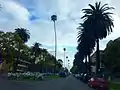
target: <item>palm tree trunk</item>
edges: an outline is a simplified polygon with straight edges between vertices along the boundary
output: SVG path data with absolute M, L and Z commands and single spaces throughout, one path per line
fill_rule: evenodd
M 36 51 L 34 55 L 35 55 L 33 62 L 33 64 L 35 64 L 37 55 L 37 53 Z
M 86 71 L 85 71 L 87 74 L 88 70 L 87 59 L 87 55 L 85 58 L 85 61 Z
M 88 55 L 89 65 L 89 72 L 91 75 L 91 61 L 90 54 Z
M 33 62 L 33 64 L 35 64 L 36 58 L 36 57 L 35 55 Z
M 13 72 L 16 72 L 17 70 L 17 65 L 20 58 L 20 41 L 18 44 L 18 56 L 17 56 L 15 61 L 14 62 Z
M 99 39 L 97 39 L 97 45 L 96 58 L 96 63 L 97 61 L 96 66 L 96 73 L 98 73 L 100 69 L 100 58 L 99 45 Z

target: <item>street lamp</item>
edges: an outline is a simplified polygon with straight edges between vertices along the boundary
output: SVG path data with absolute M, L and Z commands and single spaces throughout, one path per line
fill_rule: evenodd
M 64 52 L 64 68 L 65 66 L 65 54 L 66 48 L 63 48 Z
M 51 19 L 54 23 L 54 27 L 55 39 L 55 59 L 57 55 L 57 38 L 56 29 L 56 25 L 55 21 L 57 20 L 57 16 L 56 15 L 52 15 L 51 18 Z M 56 68 L 56 59 L 55 61 L 55 70 Z

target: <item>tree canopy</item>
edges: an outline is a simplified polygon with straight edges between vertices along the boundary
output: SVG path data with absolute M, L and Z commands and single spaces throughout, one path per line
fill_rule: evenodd
M 83 9 L 82 10 L 84 14 L 81 18 L 83 21 L 83 23 L 80 23 L 79 27 L 78 28 L 79 32 L 78 30 L 78 46 L 77 48 L 79 52 L 82 59 L 87 58 L 88 55 L 89 59 L 89 63 L 90 61 L 90 55 L 94 49 L 95 45 L 97 46 L 97 55 L 96 53 L 97 61 L 97 67 L 96 71 L 97 69 L 97 73 L 100 68 L 100 60 L 99 43 L 99 39 L 107 38 L 105 37 L 111 33 L 114 26 L 112 16 L 110 15 L 114 14 L 109 11 L 115 8 L 111 7 L 109 7 L 108 4 L 103 4 L 102 6 L 101 2 L 96 2 L 95 5 L 89 4 L 88 6 L 91 8 Z
M 110 71 L 114 72 L 118 72 L 119 71 L 120 73 L 120 38 L 116 39 L 114 41 L 110 41 L 107 45 L 106 49 L 105 49 L 103 57 L 103 61 L 102 61 L 107 69 Z
M 0 31 L 0 63 L 1 63 L 5 60 L 9 65 L 9 69 L 13 70 L 13 68 L 16 68 L 16 63 L 17 65 L 18 60 L 21 60 L 36 64 L 38 64 L 42 67 L 40 68 L 54 68 L 55 64 L 54 62 L 56 61 L 56 67 L 58 71 L 62 68 L 62 61 L 61 59 L 57 60 L 54 56 L 47 51 L 47 49 L 39 47 L 42 45 L 37 42 L 36 41 L 34 45 L 29 47 L 25 42 L 27 42 L 30 37 L 29 35 L 30 34 L 25 34 L 27 30 L 27 33 L 29 32 L 28 30 L 21 28 L 23 29 L 19 28 L 14 32 L 4 32 Z M 19 57 L 19 58 L 16 62 L 17 57 Z

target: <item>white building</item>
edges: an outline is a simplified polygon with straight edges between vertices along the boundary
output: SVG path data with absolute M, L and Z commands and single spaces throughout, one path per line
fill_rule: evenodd
M 91 68 L 91 72 L 96 73 L 96 52 L 94 52 L 91 56 L 91 64 L 92 62 Z M 103 55 L 103 50 L 100 50 L 100 62 L 102 58 L 101 57 L 102 53 Z M 103 68 L 104 67 L 102 63 L 100 63 L 100 68 Z

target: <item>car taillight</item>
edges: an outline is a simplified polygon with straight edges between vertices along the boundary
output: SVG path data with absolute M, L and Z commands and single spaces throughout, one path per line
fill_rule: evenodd
M 95 81 L 95 79 L 93 78 L 91 78 L 91 81 Z

